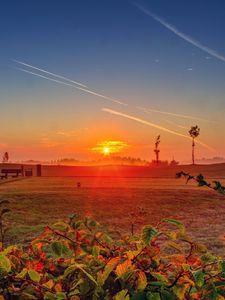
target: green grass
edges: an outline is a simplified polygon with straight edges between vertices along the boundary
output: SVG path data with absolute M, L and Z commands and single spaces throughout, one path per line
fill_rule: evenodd
M 45 226 L 53 223 L 60 219 L 64 219 L 70 214 L 74 212 L 81 214 L 90 214 L 100 222 L 107 225 L 112 229 L 119 230 L 126 234 L 130 229 L 130 223 L 129 212 L 135 210 L 137 206 L 141 206 L 146 209 L 148 213 L 145 219 L 144 223 L 149 224 L 155 224 L 163 218 L 172 218 L 180 220 L 186 225 L 190 234 L 196 239 L 204 243 L 215 253 L 222 254 L 224 249 L 225 219 L 224 220 L 225 208 L 225 197 L 220 195 L 213 191 L 202 188 L 198 188 L 192 185 L 185 185 L 184 180 L 169 179 L 107 178 L 72 178 L 48 177 L 36 178 L 35 177 L 22 180 L 0 185 L 0 200 L 6 199 L 10 201 L 10 206 L 13 212 L 7 216 L 7 223 L 11 228 L 8 234 L 7 241 L 11 243 L 19 242 L 23 243 L 34 237 Z M 76 181 L 81 181 L 81 189 L 76 187 Z M 141 224 L 135 229 L 138 230 Z

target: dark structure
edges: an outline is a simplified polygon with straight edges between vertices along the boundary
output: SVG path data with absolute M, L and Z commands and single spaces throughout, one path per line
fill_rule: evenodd
M 22 169 L 2 169 L 1 172 L 3 175 L 1 175 L 1 179 L 5 178 L 6 179 L 9 177 L 7 176 L 18 177 L 20 175 L 22 175 Z
M 37 166 L 36 173 L 38 177 L 41 177 L 42 175 L 42 168 L 41 164 L 38 164 Z
M 28 168 L 30 169 L 26 169 L 25 171 L 25 175 L 26 177 L 29 176 L 27 177 L 33 176 L 33 172 L 32 168 Z

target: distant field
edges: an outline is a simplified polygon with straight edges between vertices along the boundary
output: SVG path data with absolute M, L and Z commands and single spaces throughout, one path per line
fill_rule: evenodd
M 4 184 L 0 184 L 0 199 L 6 199 L 10 201 L 13 212 L 10 216 L 9 225 L 11 226 L 9 242 L 25 242 L 38 233 L 45 225 L 50 224 L 60 219 L 65 219 L 70 214 L 74 212 L 93 215 L 97 220 L 113 229 L 118 229 L 124 233 L 129 231 L 130 227 L 128 212 L 135 210 L 136 206 L 141 206 L 149 212 L 145 222 L 154 224 L 164 218 L 174 218 L 182 221 L 187 226 L 189 234 L 208 245 L 215 253 L 224 254 L 225 214 L 225 196 L 222 196 L 213 191 L 203 188 L 197 188 L 191 184 L 185 185 L 184 179 L 135 178 L 79 177 L 31 177 Z M 76 184 L 79 180 L 81 183 L 81 188 L 77 188 Z

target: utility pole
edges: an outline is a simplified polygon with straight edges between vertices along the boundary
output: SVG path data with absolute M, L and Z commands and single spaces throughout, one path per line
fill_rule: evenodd
M 160 135 L 156 138 L 154 151 L 156 156 L 156 163 L 158 166 L 159 162 L 159 157 L 160 149 L 159 151 L 158 147 L 160 143 Z

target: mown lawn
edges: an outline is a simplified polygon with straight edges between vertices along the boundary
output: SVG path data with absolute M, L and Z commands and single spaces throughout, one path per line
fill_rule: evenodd
M 180 220 L 186 225 L 190 234 L 199 241 L 203 242 L 215 253 L 224 254 L 225 214 L 225 196 L 220 195 L 213 191 L 196 187 L 192 184 L 186 185 L 183 179 L 112 178 L 106 178 L 42 177 L 40 178 L 34 177 L 0 185 L 0 200 L 6 199 L 10 201 L 10 206 L 13 212 L 7 217 L 7 222 L 11 229 L 8 233 L 7 242 L 13 243 L 18 242 L 25 243 L 43 229 L 43 227 L 60 219 L 64 219 L 70 214 L 74 212 L 82 215 L 86 214 L 90 214 L 102 223 L 107 225 L 114 230 L 119 230 L 125 233 L 130 231 L 130 221 L 129 212 L 134 211 L 139 206 L 143 207 L 147 212 L 144 222 L 154 224 L 164 218 L 172 218 Z M 77 181 L 81 182 L 81 188 L 77 188 Z

